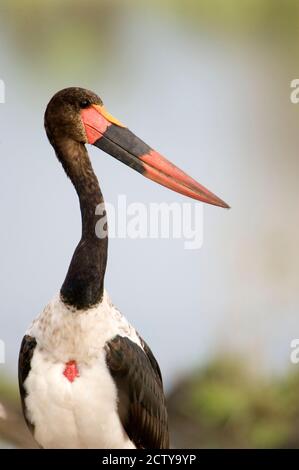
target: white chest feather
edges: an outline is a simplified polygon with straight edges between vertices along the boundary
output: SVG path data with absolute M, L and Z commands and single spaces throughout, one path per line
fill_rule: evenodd
M 43 448 L 135 448 L 123 429 L 117 410 L 117 390 L 106 364 L 105 359 L 104 344 L 116 335 L 127 336 L 140 346 L 140 341 L 135 331 L 121 314 L 113 306 L 105 293 L 103 301 L 100 305 L 86 312 L 72 312 L 57 298 L 46 308 L 27 333 L 35 338 L 37 343 L 31 363 L 31 370 L 25 382 L 27 416 L 35 427 L 34 437 Z M 68 361 L 75 361 L 79 373 L 72 382 L 63 374 Z

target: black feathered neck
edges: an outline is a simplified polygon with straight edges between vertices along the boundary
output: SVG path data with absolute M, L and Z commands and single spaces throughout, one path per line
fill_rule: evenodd
M 55 149 L 58 158 L 61 162 L 67 175 L 69 176 L 75 188 L 79 198 L 82 221 L 82 234 L 81 239 L 74 253 L 64 282 L 61 289 L 61 296 L 63 301 L 67 304 L 80 310 L 88 308 L 95 305 L 100 302 L 103 295 L 105 270 L 106 270 L 108 242 L 108 237 L 99 238 L 96 233 L 96 225 L 100 218 L 96 213 L 96 209 L 100 203 L 103 209 L 104 202 L 97 178 L 93 170 L 85 145 L 71 140 L 62 139 L 60 140 L 51 142 Z M 106 217 L 106 212 L 102 210 L 101 217 Z

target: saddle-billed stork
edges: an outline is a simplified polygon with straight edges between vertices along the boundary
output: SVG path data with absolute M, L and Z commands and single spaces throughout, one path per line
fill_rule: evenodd
M 81 88 L 71 87 L 58 92 L 50 101 L 45 112 L 45 127 L 48 138 L 57 156 L 78 194 L 82 218 L 82 236 L 72 258 L 65 280 L 59 293 L 33 322 L 22 341 L 19 358 L 19 384 L 23 411 L 28 427 L 41 448 L 169 448 L 168 420 L 160 368 L 151 350 L 137 332 L 111 302 L 104 288 L 108 239 L 96 235 L 95 227 L 99 219 L 95 209 L 98 205 L 103 203 L 103 197 L 84 144 L 92 144 L 154 181 L 177 192 L 203 202 L 223 207 L 229 206 L 163 157 L 137 137 L 126 127 L 106 111 L 100 98 L 94 93 Z

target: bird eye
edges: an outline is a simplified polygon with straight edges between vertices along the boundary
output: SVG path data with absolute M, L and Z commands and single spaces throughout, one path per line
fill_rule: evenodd
M 88 100 L 82 100 L 80 103 L 80 108 L 86 108 L 91 105 L 90 101 Z

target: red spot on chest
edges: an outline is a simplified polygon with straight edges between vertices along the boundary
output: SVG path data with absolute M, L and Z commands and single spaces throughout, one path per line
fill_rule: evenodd
M 72 360 L 68 362 L 67 361 L 66 366 L 63 372 L 64 376 L 71 382 L 73 382 L 76 378 L 80 376 L 79 373 L 77 366 L 76 361 Z

